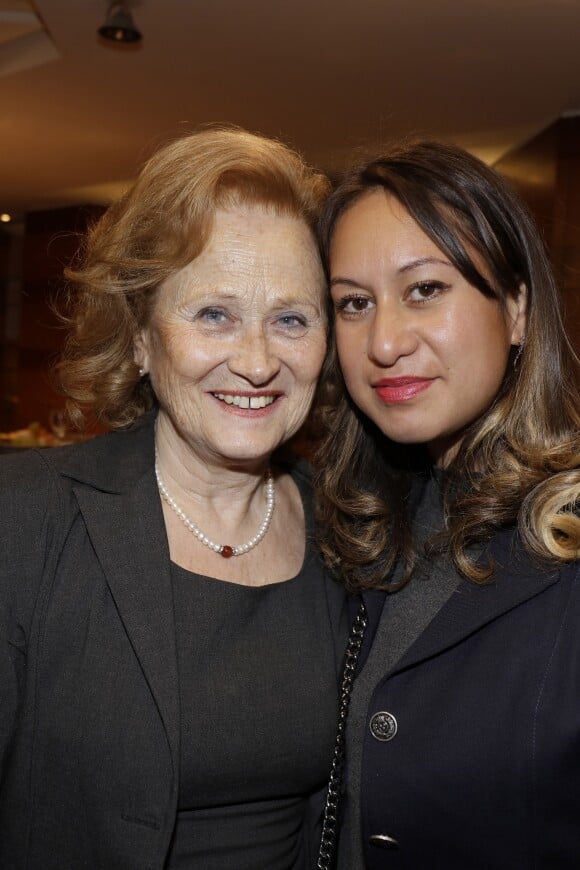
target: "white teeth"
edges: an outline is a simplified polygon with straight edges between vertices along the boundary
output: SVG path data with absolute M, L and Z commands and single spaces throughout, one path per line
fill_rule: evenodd
M 222 401 L 230 405 L 234 405 L 243 409 L 258 409 L 266 407 L 272 404 L 275 400 L 276 396 L 266 395 L 252 397 L 218 393 L 214 393 L 215 396 Z
M 269 396 L 262 396 L 258 397 L 250 397 L 250 408 L 255 409 L 262 408 L 273 403 L 275 397 Z

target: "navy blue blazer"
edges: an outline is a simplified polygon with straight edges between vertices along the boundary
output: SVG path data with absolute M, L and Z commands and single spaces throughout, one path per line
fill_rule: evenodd
M 0 469 L 0 869 L 13 870 L 163 870 L 177 813 L 180 750 L 178 672 L 168 544 L 154 471 L 153 421 L 150 415 L 134 429 L 95 439 L 85 444 L 2 457 Z M 325 581 L 330 631 L 339 625 L 345 595 L 330 579 Z
M 558 568 L 544 566 L 523 551 L 514 532 L 500 534 L 491 548 L 499 567 L 494 582 L 483 587 L 464 581 L 390 673 L 385 674 L 372 695 L 364 734 L 361 800 L 363 849 L 368 870 L 578 870 L 580 866 L 580 566 L 578 562 Z M 372 591 L 364 594 L 369 620 L 362 656 L 364 661 L 381 614 L 385 594 Z M 383 729 L 372 728 L 371 718 L 379 711 L 391 715 L 382 717 Z

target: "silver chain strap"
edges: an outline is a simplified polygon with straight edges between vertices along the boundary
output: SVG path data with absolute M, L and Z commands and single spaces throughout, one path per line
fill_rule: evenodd
M 357 615 L 352 626 L 346 650 L 340 696 L 338 723 L 332 764 L 323 819 L 321 841 L 317 864 L 318 870 L 331 870 L 336 843 L 338 824 L 338 818 L 345 754 L 345 735 L 349 704 L 358 659 L 363 641 L 367 621 L 365 605 L 361 602 Z

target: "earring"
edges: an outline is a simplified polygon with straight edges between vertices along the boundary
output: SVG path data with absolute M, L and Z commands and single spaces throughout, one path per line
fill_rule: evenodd
M 143 367 L 139 367 L 139 375 L 142 379 L 143 378 L 145 374 L 145 370 Z
M 524 337 L 517 346 L 517 350 L 513 360 L 513 369 L 517 369 L 521 355 L 523 351 L 524 345 Z

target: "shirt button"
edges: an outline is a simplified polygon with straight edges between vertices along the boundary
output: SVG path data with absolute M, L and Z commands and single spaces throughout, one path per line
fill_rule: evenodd
M 370 844 L 376 846 L 392 850 L 395 850 L 399 848 L 399 844 L 397 840 L 387 835 L 383 834 L 376 834 L 369 837 Z
M 390 712 L 384 711 L 379 711 L 372 716 L 369 725 L 371 733 L 375 739 L 385 742 L 392 740 L 396 734 L 398 726 L 396 718 Z

